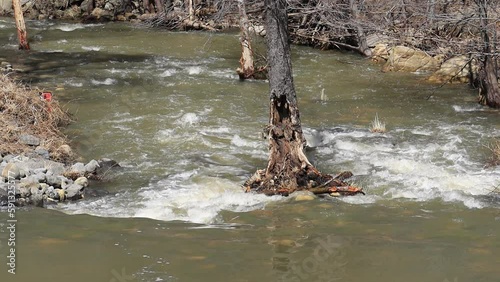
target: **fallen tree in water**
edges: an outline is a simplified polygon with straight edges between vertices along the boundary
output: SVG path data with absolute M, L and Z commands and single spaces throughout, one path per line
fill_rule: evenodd
M 302 130 L 299 111 L 293 82 L 290 49 L 287 26 L 286 0 L 275 1 L 265 0 L 267 31 L 267 40 L 270 94 L 270 114 L 268 131 L 269 149 L 270 153 L 267 168 L 263 170 L 259 170 L 248 180 L 243 185 L 246 192 L 252 191 L 269 195 L 288 195 L 296 191 L 306 190 L 315 194 L 336 193 L 343 195 L 354 195 L 360 193 L 364 194 L 360 188 L 350 186 L 345 180 L 353 175 L 349 172 L 344 172 L 334 177 L 330 175 L 322 173 L 311 164 L 304 153 L 306 142 Z

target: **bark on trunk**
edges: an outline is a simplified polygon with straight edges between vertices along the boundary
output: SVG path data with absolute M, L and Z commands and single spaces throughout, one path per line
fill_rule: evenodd
M 311 164 L 304 153 L 304 149 L 306 142 L 302 131 L 299 111 L 293 81 L 291 59 L 287 25 L 286 0 L 265 0 L 267 32 L 267 58 L 269 68 L 268 72 L 270 92 L 269 142 L 269 156 L 267 168 L 263 170 L 258 170 L 244 185 L 245 192 L 254 191 L 270 195 L 287 195 L 298 190 L 309 190 L 314 193 L 323 193 L 336 192 L 344 194 L 354 194 L 362 192 L 357 187 L 345 188 L 350 187 L 340 176 L 335 178 L 321 173 Z
M 500 108 L 500 89 L 497 76 L 497 71 L 495 67 L 495 63 L 493 57 L 486 55 L 484 61 L 483 65 L 480 71 L 479 77 L 480 81 L 480 89 L 479 87 L 480 95 L 480 101 L 490 107 L 495 108 Z
M 159 14 L 164 12 L 164 10 L 163 1 L 161 0 L 155 0 L 156 12 Z
M 188 14 L 189 20 L 190 21 L 194 21 L 194 13 L 193 0 L 185 0 L 185 2 Z
M 249 30 L 248 18 L 246 13 L 245 4 L 244 0 L 238 0 L 238 7 L 240 19 L 240 27 L 241 31 L 240 38 L 240 42 L 242 49 L 242 54 L 240 60 L 240 67 L 236 70 L 238 74 L 240 79 L 244 80 L 245 79 L 252 78 L 254 74 L 254 66 L 253 53 L 250 39 L 248 30 Z
M 368 45 L 366 35 L 364 29 L 361 24 L 358 5 L 356 0 L 350 0 L 350 6 L 355 28 L 356 28 L 358 45 L 359 51 L 362 54 L 368 57 L 371 57 L 372 53 L 372 52 Z
M 29 44 L 27 38 L 27 34 L 23 13 L 20 2 L 20 0 L 13 0 L 13 6 L 16 25 L 19 44 L 19 49 L 26 50 L 30 50 Z
M 484 58 L 483 63 L 479 72 L 479 88 L 480 102 L 494 108 L 500 108 L 500 89 L 497 72 L 496 64 L 496 60 L 494 55 L 495 51 L 495 45 L 490 41 L 489 34 L 489 29 L 495 28 L 494 24 L 491 28 L 489 25 L 487 9 L 488 9 L 488 0 L 480 0 L 477 2 L 479 9 L 481 31 L 484 45 L 483 54 Z

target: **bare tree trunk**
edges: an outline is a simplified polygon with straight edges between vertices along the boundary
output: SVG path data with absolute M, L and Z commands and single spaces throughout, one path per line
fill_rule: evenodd
M 164 8 L 163 1 L 161 0 L 155 0 L 156 11 L 158 14 L 163 13 L 165 9 Z
M 23 13 L 20 2 L 20 0 L 13 0 L 13 6 L 16 25 L 19 44 L 19 49 L 26 50 L 30 50 L 29 44 L 27 38 L 27 34 Z
M 339 177 L 335 178 L 329 175 L 323 175 L 310 163 L 304 152 L 306 142 L 302 131 L 300 117 L 292 74 L 292 69 L 287 21 L 287 0 L 265 0 L 267 35 L 267 57 L 269 69 L 270 103 L 269 132 L 268 136 L 269 142 L 269 156 L 267 168 L 263 170 L 258 170 L 244 185 L 245 191 L 255 191 L 270 195 L 278 194 L 287 195 L 298 190 L 309 190 L 314 193 L 342 192 L 348 194 L 361 193 L 360 189 L 350 186 Z M 339 189 L 341 185 L 344 189 Z
M 250 39 L 248 30 L 249 28 L 248 22 L 248 18 L 246 13 L 245 4 L 244 0 L 238 0 L 238 7 L 240 19 L 240 27 L 241 31 L 240 38 L 240 42 L 242 49 L 242 54 L 240 60 L 240 67 L 236 70 L 238 74 L 240 79 L 244 80 L 253 77 L 254 73 L 254 66 L 253 53 Z
M 479 84 L 480 102 L 494 108 L 500 108 L 500 89 L 499 85 L 495 59 L 495 45 L 490 41 L 489 34 L 489 29 L 495 28 L 494 24 L 491 28 L 488 22 L 488 15 L 487 11 L 488 7 L 488 0 L 478 0 L 477 2 L 479 10 L 481 32 L 484 46 L 483 53 L 484 58 L 483 63 L 479 72 Z
M 435 17 L 435 0 L 428 0 L 427 7 L 427 16 L 429 25 L 431 25 L 432 27 Z
M 185 3 L 189 18 L 189 21 L 194 21 L 194 13 L 193 0 L 185 0 Z
M 357 2 L 359 0 L 350 0 L 350 7 L 354 23 L 357 33 L 357 37 L 359 52 L 368 57 L 371 57 L 372 53 L 372 52 L 368 45 L 366 35 L 363 28 L 361 24 L 361 18 L 360 20 L 359 10 Z
M 151 12 L 149 11 L 149 7 L 150 3 L 149 0 L 144 0 L 142 1 L 144 12 L 145 13 Z

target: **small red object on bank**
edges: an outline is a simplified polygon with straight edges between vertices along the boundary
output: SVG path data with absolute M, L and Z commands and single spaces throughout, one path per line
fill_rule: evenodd
M 48 101 L 46 102 L 50 102 L 52 99 L 52 93 L 50 92 L 42 92 L 41 91 L 40 96 L 42 99 Z

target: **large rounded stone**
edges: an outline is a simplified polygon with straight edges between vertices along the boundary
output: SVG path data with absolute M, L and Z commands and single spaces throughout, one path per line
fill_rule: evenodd
M 73 183 L 74 184 L 71 184 L 64 189 L 66 193 L 66 198 L 70 200 L 77 200 L 83 198 L 84 189 L 86 189 L 81 185 L 77 184 Z
M 20 168 L 14 163 L 9 163 L 3 168 L 1 176 L 8 180 L 11 179 L 19 179 L 21 175 Z
M 414 49 L 404 46 L 396 46 L 389 50 L 389 57 L 387 61 L 382 70 L 385 72 L 390 71 L 403 71 L 407 72 L 428 71 L 434 71 L 438 69 L 440 65 L 440 61 L 437 59 L 420 50 Z
M 74 184 L 81 185 L 83 187 L 87 187 L 88 185 L 88 179 L 85 177 L 81 177 L 77 178 L 74 182 Z
M 19 143 L 28 145 L 32 146 L 36 146 L 40 145 L 40 140 L 38 137 L 28 134 L 22 134 L 19 138 Z
M 317 198 L 312 192 L 306 191 L 298 191 L 293 193 L 289 196 L 291 197 L 296 201 L 308 201 L 313 200 Z

